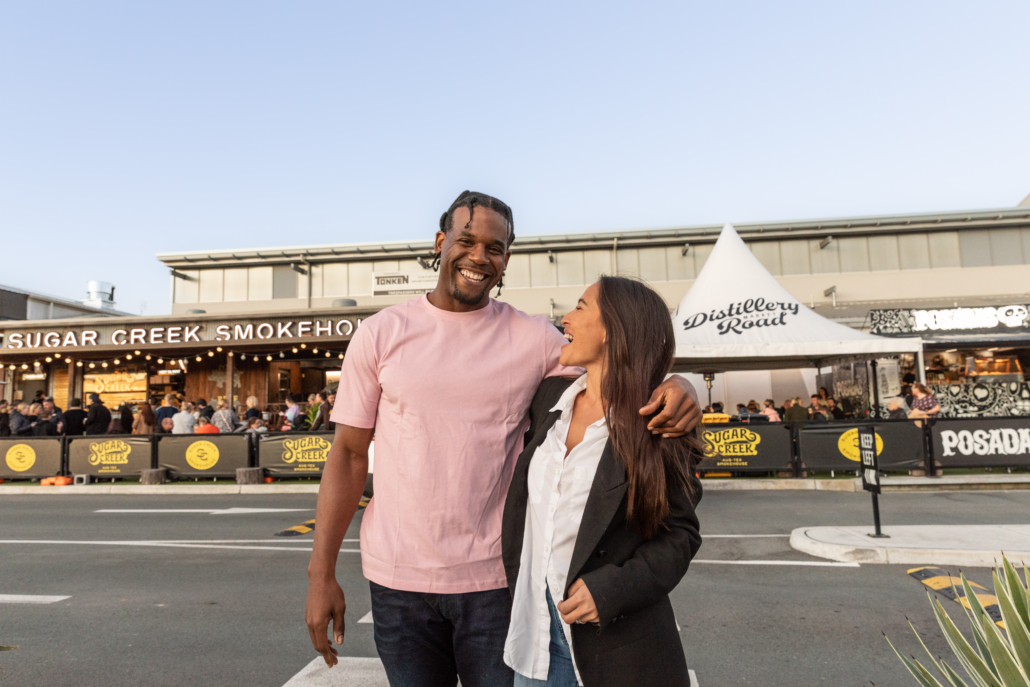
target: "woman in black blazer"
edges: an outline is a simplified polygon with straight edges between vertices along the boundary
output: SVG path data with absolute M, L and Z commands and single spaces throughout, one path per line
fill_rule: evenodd
M 515 685 L 583 685 L 590 687 L 689 685 L 688 671 L 669 595 L 682 578 L 702 542 L 694 509 L 702 494 L 694 470 L 702 455 L 700 430 L 679 438 L 656 437 L 647 428 L 648 419 L 637 412 L 671 369 L 675 350 L 674 331 L 663 298 L 638 281 L 603 276 L 562 321 L 570 344 L 562 349 L 561 364 L 585 368 L 588 373 L 579 379 L 548 378 L 540 386 L 531 405 L 531 425 L 508 492 L 503 516 L 502 543 L 507 580 L 514 599 L 505 660 L 516 671 Z

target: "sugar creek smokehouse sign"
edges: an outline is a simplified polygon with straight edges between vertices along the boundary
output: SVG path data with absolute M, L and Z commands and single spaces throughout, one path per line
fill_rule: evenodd
M 684 330 L 690 330 L 708 323 L 715 323 L 718 334 L 723 335 L 731 333 L 741 334 L 746 330 L 758 327 L 782 326 L 788 324 L 788 318 L 798 314 L 799 305 L 795 303 L 768 301 L 760 297 L 731 304 L 723 309 L 697 313 L 686 318 L 683 326 Z
M 233 320 L 175 324 L 170 322 L 146 326 L 133 327 L 123 322 L 93 327 L 75 326 L 58 329 L 10 327 L 4 333 L 3 349 L 7 350 L 44 349 L 86 349 L 104 347 L 146 347 L 197 343 L 251 343 L 297 339 L 349 339 L 363 318 L 323 318 L 304 320 L 277 318 L 254 321 Z

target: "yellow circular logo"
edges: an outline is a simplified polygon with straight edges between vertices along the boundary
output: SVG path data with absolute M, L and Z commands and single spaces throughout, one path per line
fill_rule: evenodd
M 6 463 L 9 468 L 17 472 L 22 472 L 26 471 L 32 467 L 36 460 L 36 455 L 34 449 L 30 446 L 26 444 L 15 444 L 6 452 Z
M 845 432 L 839 437 L 838 444 L 838 448 L 843 457 L 851 461 L 858 462 L 861 460 L 858 444 L 858 429 L 854 428 Z M 877 432 L 876 437 L 876 446 L 877 456 L 882 453 L 884 444 L 881 436 Z
M 219 458 L 219 452 L 217 446 L 210 441 L 200 440 L 192 443 L 186 450 L 186 462 L 193 468 L 197 470 L 207 470 L 215 466 Z

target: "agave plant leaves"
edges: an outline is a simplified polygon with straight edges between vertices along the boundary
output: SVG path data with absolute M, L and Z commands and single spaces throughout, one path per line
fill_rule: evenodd
M 1008 687 L 990 669 L 983 659 L 972 647 L 955 625 L 938 600 L 933 598 L 932 604 L 935 615 L 949 645 L 970 677 L 982 687 Z
M 1002 615 L 1005 622 L 1009 645 L 1015 662 L 1027 684 L 1030 685 L 1030 680 L 1026 679 L 1030 671 L 1030 632 L 1016 609 L 1009 591 L 999 577 L 996 571 L 993 578 Z
M 1004 574 L 1004 578 L 1007 583 L 1007 588 L 1011 595 L 1013 604 L 1025 627 L 1030 628 L 1030 602 L 1027 591 L 1014 566 L 1003 555 L 1002 564 Z M 1024 578 L 1026 575 L 1026 569 L 1024 565 Z M 1024 668 L 1030 670 L 1025 664 Z
M 915 659 L 906 657 L 900 653 L 890 640 L 885 637 L 892 649 L 908 670 L 922 687 L 946 687 L 935 678 Z M 963 683 L 962 683 L 963 687 L 969 687 Z
M 981 627 L 978 619 L 986 613 L 986 611 L 977 595 L 973 593 L 973 589 L 963 573 L 959 573 L 969 606 L 966 611 L 979 653 L 993 674 L 997 676 L 998 672 L 988 648 L 984 631 Z
M 987 615 L 980 618 L 985 628 L 985 633 L 989 650 L 993 658 L 1004 687 L 1030 687 L 1030 682 L 1018 665 L 999 629 L 994 624 Z

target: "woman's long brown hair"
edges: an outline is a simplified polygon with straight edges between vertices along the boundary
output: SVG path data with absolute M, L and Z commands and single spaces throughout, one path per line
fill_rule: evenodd
M 652 434 L 647 425 L 651 418 L 640 415 L 639 411 L 671 370 L 675 353 L 675 339 L 671 316 L 663 299 L 645 284 L 628 278 L 603 276 L 599 280 L 598 302 L 603 324 L 606 330 L 605 355 L 605 374 L 600 388 L 613 448 L 625 465 L 629 481 L 627 517 L 649 540 L 662 529 L 669 514 L 669 490 L 680 485 L 693 498 L 693 472 L 703 453 L 699 428 L 685 437 L 673 439 Z

